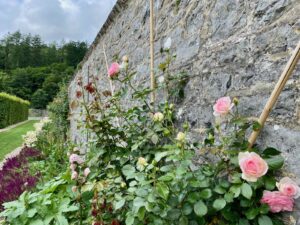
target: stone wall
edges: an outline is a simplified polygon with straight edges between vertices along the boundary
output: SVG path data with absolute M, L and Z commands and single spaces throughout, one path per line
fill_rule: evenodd
M 178 56 L 172 66 L 174 70 L 187 72 L 189 80 L 185 88 L 185 99 L 178 107 L 178 119 L 182 121 L 187 120 L 191 123 L 194 129 L 201 127 L 206 123 L 212 121 L 212 105 L 217 98 L 227 95 L 239 97 L 241 103 L 241 107 L 247 115 L 259 116 L 272 90 L 300 37 L 300 0 L 253 0 L 249 1 L 239 0 L 155 0 L 156 17 L 155 62 L 157 66 L 161 58 L 160 49 L 167 38 L 171 36 L 172 42 L 171 51 Z M 133 0 L 123 1 L 119 0 L 99 33 L 70 85 L 69 93 L 71 101 L 75 100 L 76 84 L 76 77 L 83 76 L 85 82 L 89 81 L 88 75 L 99 76 L 99 85 L 104 90 L 108 89 L 108 80 L 106 76 L 106 67 L 103 52 L 103 46 L 105 46 L 109 63 L 113 60 L 114 55 L 128 55 L 130 59 L 130 64 L 137 66 L 138 75 L 134 78 L 137 83 L 149 80 L 149 1 L 141 0 Z M 300 77 L 300 64 L 282 93 L 275 107 L 259 140 L 262 145 L 269 145 L 283 150 L 287 160 L 288 169 L 300 178 Z M 77 126 L 76 120 L 80 117 L 82 109 L 73 107 L 71 118 L 71 135 L 74 140 L 79 141 L 84 139 Z

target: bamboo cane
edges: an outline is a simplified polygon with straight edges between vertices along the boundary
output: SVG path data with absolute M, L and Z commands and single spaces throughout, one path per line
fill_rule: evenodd
M 263 111 L 260 116 L 258 121 L 261 126 L 261 128 L 257 131 L 253 131 L 251 135 L 248 140 L 249 144 L 250 149 L 251 148 L 255 142 L 271 111 L 276 102 L 286 83 L 295 68 L 300 57 L 300 40 L 292 55 L 281 75 L 269 99 L 265 106 Z
M 108 77 L 109 67 L 107 57 L 104 44 L 103 45 L 103 52 L 106 65 L 107 71 L 107 75 Z M 113 97 L 114 93 L 114 89 L 113 82 L 111 78 L 109 78 L 110 88 L 111 90 L 111 94 Z M 117 116 L 116 121 L 117 125 L 120 126 L 120 121 L 118 117 Z
M 152 89 L 151 96 L 151 103 L 153 104 L 155 100 L 155 91 L 154 93 L 155 85 L 154 67 L 154 0 L 150 0 L 150 69 L 151 87 L 151 91 Z
M 107 74 L 108 76 L 109 67 L 106 53 L 104 43 L 103 46 L 103 52 L 106 65 L 107 70 Z M 114 95 L 114 89 L 112 80 L 109 78 L 110 87 L 112 96 Z

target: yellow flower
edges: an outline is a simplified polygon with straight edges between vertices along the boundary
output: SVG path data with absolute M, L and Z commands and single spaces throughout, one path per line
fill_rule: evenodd
M 139 157 L 138 160 L 137 164 L 141 166 L 146 166 L 147 164 L 147 162 L 145 158 L 141 157 Z

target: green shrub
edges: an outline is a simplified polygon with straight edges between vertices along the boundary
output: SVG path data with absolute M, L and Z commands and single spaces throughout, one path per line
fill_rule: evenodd
M 10 95 L 6 93 L 0 93 L 0 128 L 3 128 L 13 124 L 27 120 L 28 116 L 28 112 L 30 103 L 27 101 L 22 99 L 15 96 Z

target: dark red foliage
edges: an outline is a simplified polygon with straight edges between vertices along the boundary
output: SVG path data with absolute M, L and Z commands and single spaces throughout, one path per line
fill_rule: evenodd
M 94 83 L 89 82 L 91 83 L 89 83 L 84 87 L 86 91 L 87 90 L 90 94 L 91 92 L 91 94 L 95 92 L 95 88 L 93 84 Z
M 35 174 L 30 174 L 28 164 L 28 158 L 34 158 L 41 157 L 41 153 L 37 150 L 29 147 L 24 147 L 18 155 L 14 157 L 7 159 L 4 164 L 0 172 L 0 210 L 4 209 L 3 208 L 2 204 L 5 202 L 16 200 L 24 191 L 33 188 L 36 184 L 38 180 L 41 175 L 39 173 Z
M 111 224 L 112 225 L 120 225 L 119 221 L 114 219 Z
M 92 211 L 92 215 L 93 217 L 97 217 L 98 215 L 98 210 L 97 209 L 93 209 Z
M 97 221 L 92 224 L 94 225 L 103 225 L 105 224 L 101 221 Z
M 82 96 L 82 92 L 80 91 L 76 91 L 76 97 L 79 98 Z

